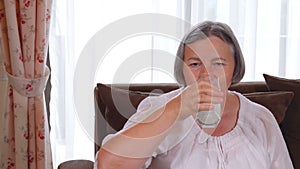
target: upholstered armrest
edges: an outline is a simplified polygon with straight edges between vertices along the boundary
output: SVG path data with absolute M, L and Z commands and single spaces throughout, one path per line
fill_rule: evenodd
M 67 161 L 62 163 L 58 166 L 58 169 L 93 169 L 93 167 L 94 163 L 92 161 L 88 160 L 69 160 L 71 161 Z

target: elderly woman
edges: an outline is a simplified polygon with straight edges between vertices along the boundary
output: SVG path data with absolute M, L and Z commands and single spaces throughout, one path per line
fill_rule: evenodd
M 175 65 L 175 77 L 183 87 L 177 90 L 155 97 L 149 97 L 140 104 L 136 114 L 132 116 L 123 129 L 116 134 L 107 136 L 97 156 L 97 161 L 96 165 L 98 169 L 138 169 L 142 168 L 171 169 L 191 169 L 195 168 L 214 169 L 224 168 L 237 169 L 289 169 L 293 168 L 284 140 L 274 117 L 268 109 L 249 100 L 239 93 L 227 90 L 231 84 L 239 82 L 244 75 L 245 67 L 243 56 L 239 44 L 231 29 L 226 24 L 208 21 L 195 26 L 183 39 L 178 49 Z M 202 112 L 212 112 L 220 104 L 220 114 L 209 120 L 199 118 L 198 114 Z M 219 87 L 212 82 L 210 77 L 218 77 Z

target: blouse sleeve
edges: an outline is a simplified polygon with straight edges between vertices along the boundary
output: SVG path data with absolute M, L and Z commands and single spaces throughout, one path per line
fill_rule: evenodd
M 103 140 L 102 144 L 106 143 L 108 141 L 115 136 L 127 129 L 142 121 L 148 117 L 153 112 L 165 104 L 169 99 L 166 97 L 162 95 L 160 96 L 150 96 L 143 100 L 142 101 L 139 105 L 137 109 L 137 112 L 130 117 L 122 129 L 116 133 L 107 135 Z M 147 169 L 150 165 L 152 161 L 152 157 L 149 157 L 145 164 L 141 169 Z M 155 156 L 157 153 L 158 152 L 154 152 L 152 156 Z M 97 162 L 96 159 L 95 162 Z
M 158 96 L 150 96 L 143 100 L 142 101 L 139 105 L 135 114 L 132 115 L 128 120 L 124 126 L 123 129 L 114 134 L 111 134 L 105 137 L 103 141 L 103 144 L 112 138 L 119 133 L 141 122 L 145 119 L 155 111 L 163 106 L 182 91 L 181 87 L 180 89 Z M 162 152 L 166 149 L 164 144 L 160 144 L 155 152 L 154 151 L 151 158 L 150 156 L 141 169 L 145 169 L 150 166 L 153 157 L 155 157 L 158 153 Z
M 136 113 L 131 116 L 126 123 L 123 128 L 119 131 L 113 134 L 110 134 L 105 137 L 102 142 L 102 146 L 104 144 L 115 136 L 127 129 L 138 123 L 138 122 L 143 120 L 147 115 L 145 114 L 146 110 L 150 108 L 151 107 L 151 103 L 153 103 L 153 99 L 152 97 L 148 97 L 142 101 L 139 105 Z M 144 166 L 140 169 L 146 169 L 150 166 L 152 159 L 152 157 L 150 157 L 146 162 Z M 97 158 L 97 154 L 96 156 L 94 165 L 94 169 L 98 168 L 97 167 L 97 162 L 98 164 Z M 98 152 L 97 153 L 98 155 Z
M 291 161 L 287 147 L 276 119 L 272 116 L 271 112 L 269 112 L 270 115 L 268 119 L 269 119 L 266 126 L 266 137 L 267 143 L 266 143 L 269 156 L 270 160 L 270 168 L 273 169 L 283 169 L 281 168 L 289 169 L 293 169 L 293 165 Z

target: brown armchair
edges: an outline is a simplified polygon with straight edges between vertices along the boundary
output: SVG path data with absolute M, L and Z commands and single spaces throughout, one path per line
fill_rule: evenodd
M 95 154 L 99 149 L 104 137 L 121 129 L 131 115 L 135 112 L 138 105 L 143 99 L 150 95 L 155 95 L 168 92 L 179 88 L 178 84 L 156 84 L 112 84 L 104 84 L 98 83 L 94 90 L 95 102 Z M 230 90 L 236 91 L 241 93 L 248 98 L 253 101 L 263 105 L 272 111 L 278 123 L 281 124 L 284 119 L 289 106 L 292 101 L 295 105 L 295 100 L 293 100 L 294 95 L 294 91 L 270 91 L 266 82 L 260 81 L 254 82 L 241 82 L 230 87 Z M 299 144 L 299 142 L 296 144 L 288 145 L 289 148 Z
M 94 152 L 96 153 L 99 149 L 103 139 L 107 135 L 115 132 L 121 129 L 131 115 L 135 112 L 138 105 L 143 99 L 150 95 L 156 95 L 168 92 L 181 87 L 174 83 L 144 84 L 104 84 L 98 83 L 94 89 L 95 113 L 95 147 Z M 290 104 L 297 104 L 297 100 L 293 100 L 295 91 L 270 91 L 266 82 L 260 81 L 258 82 L 241 82 L 230 87 L 230 90 L 238 91 L 253 101 L 263 105 L 272 111 L 278 123 L 280 124 L 285 121 L 284 119 L 286 114 L 289 110 Z M 93 162 L 89 161 L 78 161 L 74 160 L 72 161 L 68 161 L 60 165 L 59 169 L 67 169 L 70 165 L 72 169 L 83 168 L 87 169 L 92 168 Z M 299 146 L 299 142 L 292 143 L 287 141 L 288 148 L 290 147 Z M 297 162 L 300 157 L 296 158 L 295 154 L 291 154 L 293 163 Z

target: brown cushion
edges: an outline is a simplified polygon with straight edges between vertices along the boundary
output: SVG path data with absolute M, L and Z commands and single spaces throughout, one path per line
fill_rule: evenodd
M 268 89 L 266 83 L 263 81 L 249 81 L 245 82 L 240 82 L 236 84 L 231 85 L 229 89 L 229 90 L 234 91 L 236 91 L 243 94 L 246 93 L 260 92 L 264 92 L 268 91 Z
M 281 123 L 285 116 L 286 112 L 287 109 L 293 98 L 294 94 L 293 92 L 283 91 L 281 92 L 263 92 L 247 93 L 243 95 L 246 96 L 246 97 L 254 102 L 255 102 L 264 106 L 270 110 L 272 112 L 278 123 Z
M 106 106 L 106 110 L 102 113 L 104 117 L 108 123 L 113 129 L 117 131 L 121 129 L 131 115 L 136 112 L 136 108 L 142 100 L 149 96 L 151 93 L 144 92 L 132 91 L 128 89 L 121 89 L 109 86 L 102 84 L 99 85 L 100 95 L 101 99 Z M 263 105 L 273 112 L 274 115 L 279 124 L 285 116 L 285 112 L 288 106 L 291 101 L 293 96 L 293 92 L 257 92 L 255 93 L 251 93 L 243 94 L 248 98 L 253 101 Z
M 105 84 L 101 84 L 99 85 L 98 85 L 100 93 L 100 97 L 103 102 L 106 106 L 106 109 L 103 115 L 107 122 L 114 130 L 119 131 L 123 127 L 127 120 L 132 114 L 136 112 L 136 109 L 139 103 L 150 94 L 145 94 L 138 92 L 121 89 L 116 88 L 104 85 Z
M 286 115 L 284 119 L 280 125 L 282 131 L 289 150 L 293 163 L 295 168 L 300 168 L 300 80 L 292 79 L 288 79 L 264 74 L 264 77 L 270 91 L 280 91 L 278 90 L 293 91 L 294 93 L 294 97 L 288 109 L 287 110 Z

